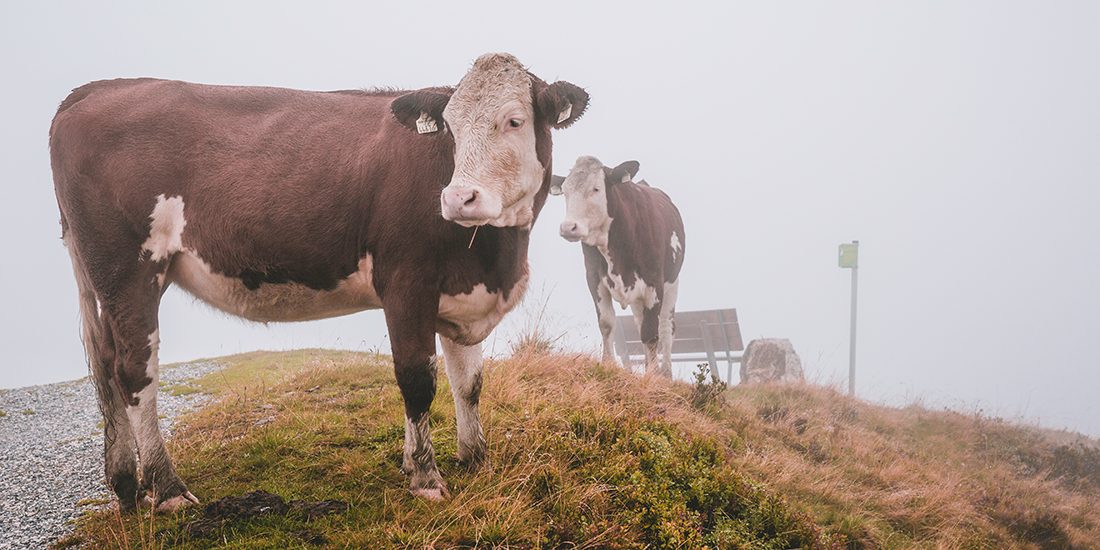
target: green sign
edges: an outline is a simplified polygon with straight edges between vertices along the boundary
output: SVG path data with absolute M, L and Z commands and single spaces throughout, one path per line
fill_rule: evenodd
M 850 243 L 839 244 L 839 266 L 842 268 L 858 268 L 858 241 L 854 241 Z

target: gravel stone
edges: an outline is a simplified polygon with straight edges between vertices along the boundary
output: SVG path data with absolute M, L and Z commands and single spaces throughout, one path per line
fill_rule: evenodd
M 91 380 L 85 378 L 80 380 L 0 391 L 0 459 L 0 550 L 47 547 L 53 540 L 72 532 L 73 522 L 87 507 L 77 506 L 80 501 L 102 502 L 111 500 L 113 496 L 104 482 L 102 421 Z M 157 397 L 162 433 L 169 437 L 177 416 L 206 402 L 210 397 L 199 392 L 176 397 L 162 390 Z M 196 362 L 161 369 L 161 386 L 183 384 L 224 367 L 213 362 Z

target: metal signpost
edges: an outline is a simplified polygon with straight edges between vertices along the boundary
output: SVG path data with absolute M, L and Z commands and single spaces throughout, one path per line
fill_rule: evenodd
M 848 394 L 854 396 L 855 392 L 856 333 L 857 319 L 857 292 L 858 270 L 858 239 L 848 243 L 839 245 L 839 267 L 851 269 L 851 296 L 849 377 Z

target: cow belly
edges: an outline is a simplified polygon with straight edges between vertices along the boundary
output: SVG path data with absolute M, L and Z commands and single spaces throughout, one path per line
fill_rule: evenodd
M 192 251 L 183 250 L 174 257 L 168 275 L 168 282 L 177 284 L 188 292 L 211 306 L 231 314 L 257 322 L 287 322 L 313 320 L 349 314 L 368 309 L 381 308 L 381 303 L 372 283 L 372 262 L 369 254 L 360 261 L 358 270 L 345 279 L 333 290 L 316 290 L 297 283 L 261 284 L 257 289 L 249 289 L 238 279 L 214 273 L 208 264 Z
M 440 295 L 437 331 L 442 335 L 462 345 L 473 345 L 481 342 L 487 337 L 503 318 L 522 298 L 525 292 L 528 278 L 525 276 L 519 280 L 506 298 L 503 292 L 489 292 L 484 284 L 477 284 L 471 292 L 457 295 Z

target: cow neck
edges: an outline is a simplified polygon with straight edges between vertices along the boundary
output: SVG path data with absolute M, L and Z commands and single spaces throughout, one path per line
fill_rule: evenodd
M 613 271 L 623 278 L 632 278 L 632 274 L 637 271 L 637 266 L 630 264 L 629 259 L 633 257 L 634 242 L 636 233 L 635 229 L 637 221 L 628 211 L 628 197 L 634 185 L 631 181 L 604 186 L 607 199 L 608 220 L 605 228 L 599 233 L 607 236 L 595 245 L 607 263 L 609 274 Z

